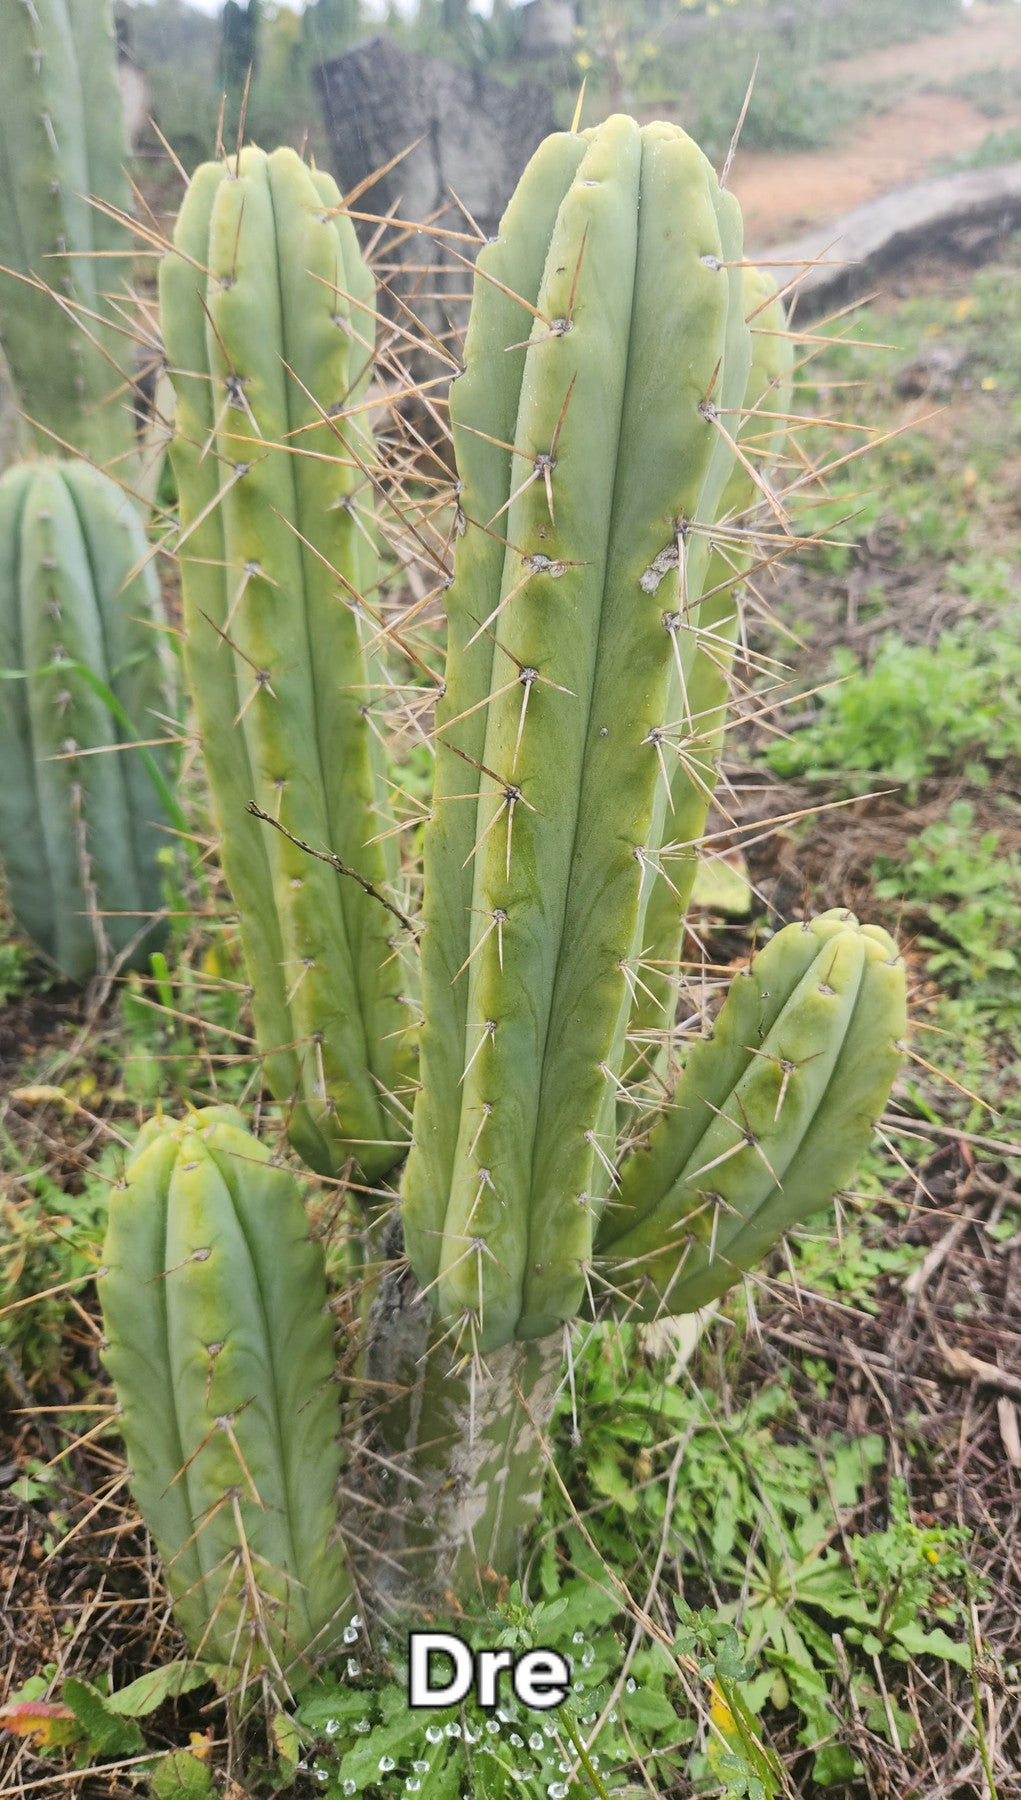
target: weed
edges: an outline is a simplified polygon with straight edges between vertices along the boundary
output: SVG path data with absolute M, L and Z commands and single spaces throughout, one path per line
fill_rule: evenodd
M 186 1095 L 195 1103 L 237 1101 L 246 1086 L 251 1085 L 257 1066 L 245 1026 L 248 989 L 237 943 L 228 933 L 209 939 L 192 935 L 172 948 L 172 955 L 153 954 L 148 978 L 132 974 L 123 988 L 120 1003 L 123 1029 L 119 1044 L 123 1092 L 132 1102 L 147 1107 L 168 1091 Z
M 31 1168 L 10 1136 L 1 1128 L 8 1167 L 19 1171 L 18 1199 L 0 1194 L 0 1347 L 15 1359 L 26 1382 L 52 1380 L 61 1369 L 68 1374 L 65 1334 L 77 1293 L 94 1277 L 106 1224 L 108 1185 L 119 1173 L 122 1156 L 119 1146 L 110 1146 L 84 1176 L 80 1192 L 71 1194 L 44 1171 Z
M 664 1786 L 683 1769 L 696 1725 L 678 1706 L 678 1668 L 669 1644 L 647 1644 L 635 1651 L 623 1680 L 618 1679 L 625 1652 L 612 1621 L 620 1608 L 597 1558 L 584 1550 L 574 1572 L 557 1586 L 554 1598 L 526 1604 L 517 1585 L 485 1620 L 473 1620 L 470 1640 L 517 1653 L 536 1646 L 559 1649 L 572 1664 L 571 1699 L 547 1713 L 525 1712 L 506 1685 L 495 1709 L 483 1711 L 470 1700 L 456 1707 L 432 1709 L 427 1720 L 409 1706 L 403 1655 L 395 1655 L 383 1682 L 354 1647 L 347 1665 L 347 1680 L 326 1679 L 303 1698 L 296 1719 L 306 1765 L 329 1800 L 362 1794 L 381 1797 L 420 1793 L 429 1800 L 454 1800 L 467 1776 L 473 1792 L 487 1800 L 540 1800 L 619 1793 L 622 1775 L 637 1761 Z M 731 1693 L 745 1672 L 734 1632 L 708 1620 L 685 1623 L 682 1633 L 688 1668 L 699 1654 L 699 1687 L 718 1679 Z M 756 1773 L 748 1758 L 735 1755 L 735 1766 Z M 601 1716 L 603 1721 L 597 1740 L 588 1742 Z M 749 1752 L 758 1749 L 749 1731 Z M 761 1796 L 780 1791 L 762 1786 Z
M 969 70 L 935 91 L 949 94 L 966 100 L 985 117 L 996 119 L 1021 109 L 1021 73 L 1016 66 L 1004 65 Z
M 906 845 L 903 860 L 879 859 L 875 866 L 877 895 L 884 898 L 902 898 L 910 916 L 924 920 L 917 942 L 927 953 L 927 968 L 947 993 L 965 995 L 974 1009 L 984 1014 L 994 1030 L 1015 1030 L 1021 1017 L 1021 951 L 1017 939 L 1017 924 L 1021 911 L 1021 855 L 1001 851 L 998 831 L 976 829 L 974 806 L 961 799 L 950 804 L 945 820 L 937 821 Z
M 39 1750 L 60 1749 L 71 1756 L 74 1767 L 81 1768 L 113 1758 L 131 1757 L 133 1774 L 149 1773 L 157 1800 L 172 1794 L 179 1800 L 202 1800 L 213 1792 L 211 1778 L 205 1788 L 160 1786 L 161 1772 L 173 1758 L 155 1757 L 147 1766 L 138 1753 L 145 1749 L 145 1738 L 137 1721 L 155 1712 L 167 1699 L 179 1696 L 207 1683 L 206 1673 L 193 1663 L 175 1662 L 150 1671 L 120 1690 L 112 1689 L 108 1675 L 91 1682 L 68 1677 L 59 1684 L 59 1699 L 49 1699 L 57 1676 L 57 1665 L 50 1664 L 16 1691 L 0 1712 L 3 1728 L 21 1738 L 30 1739 Z
M 902 1242 L 891 1244 L 885 1240 L 888 1234 L 887 1221 L 866 1215 L 859 1224 L 845 1225 L 836 1244 L 829 1235 L 802 1235 L 792 1252 L 793 1270 L 792 1291 L 832 1296 L 862 1312 L 878 1313 L 877 1287 L 884 1277 L 904 1277 L 922 1256 L 918 1249 Z
M 780 776 L 824 780 L 846 793 L 864 793 L 879 778 L 906 786 L 910 797 L 924 778 L 940 767 L 954 767 L 982 784 L 985 766 L 1021 756 L 1021 642 L 1004 630 L 977 631 L 963 627 L 943 634 L 934 648 L 909 644 L 892 634 L 881 639 L 870 668 L 842 646 L 833 653 L 832 682 L 819 697 L 810 722 L 770 745 L 766 753 L 769 764 Z
M 924 1653 L 969 1669 L 970 1654 L 965 1632 L 965 1601 L 968 1567 L 959 1551 L 969 1535 L 954 1528 L 920 1528 L 910 1520 L 904 1484 L 890 1483 L 890 1526 L 884 1531 L 846 1537 L 839 1549 L 833 1541 L 842 1535 L 838 1509 L 852 1502 L 862 1479 L 853 1454 L 830 1460 L 827 1484 L 833 1504 L 829 1511 L 796 1506 L 791 1495 L 749 1548 L 742 1572 L 742 1597 L 722 1609 L 722 1616 L 737 1619 L 751 1649 L 759 1652 L 765 1668 L 747 1692 L 752 1707 L 768 1698 L 779 1708 L 793 1703 L 806 1719 L 800 1740 L 813 1748 L 813 1776 L 823 1785 L 854 1778 L 856 1759 L 847 1744 L 833 1741 L 841 1716 L 832 1685 L 846 1686 L 871 1729 L 903 1751 L 918 1731 L 914 1718 L 896 1700 L 877 1668 L 880 1656 L 903 1664 Z M 954 1624 L 961 1636 L 952 1639 L 944 1627 Z
M 28 990 L 33 975 L 31 950 L 22 940 L 16 939 L 10 941 L 0 940 L 0 1008 L 22 996 Z
M 813 1751 L 813 1774 L 822 1784 L 853 1775 L 856 1761 L 843 1740 L 847 1686 L 873 1731 L 890 1742 L 907 1744 L 915 1727 L 906 1710 L 886 1701 L 898 1686 L 895 1666 L 922 1652 L 968 1668 L 964 1604 L 963 1535 L 952 1530 L 921 1531 L 910 1521 L 904 1490 L 890 1493 L 890 1524 L 884 1531 L 849 1536 L 849 1519 L 886 1453 L 878 1436 L 813 1443 L 804 1440 L 792 1394 L 777 1385 L 760 1390 L 744 1407 L 728 1410 L 720 1397 L 664 1386 L 656 1372 L 627 1361 L 617 1345 L 592 1341 L 577 1370 L 584 1439 L 567 1479 L 601 1555 L 612 1566 L 626 1571 L 642 1561 L 643 1545 L 663 1539 L 683 1575 L 684 1591 L 712 1595 L 717 1623 L 733 1623 L 758 1668 L 742 1688 L 744 1702 L 757 1717 L 765 1706 L 795 1707 L 802 1717 L 800 1740 Z M 671 1453 L 683 1445 L 684 1478 L 671 1495 L 668 1474 Z M 560 1528 L 570 1562 L 580 1534 L 567 1522 Z M 885 1699 L 881 1695 L 874 1658 L 890 1665 Z
M 964 168 L 982 168 L 1013 162 L 1021 159 L 1021 125 L 989 132 L 977 147 L 960 152 L 945 163 L 944 168 L 949 171 Z

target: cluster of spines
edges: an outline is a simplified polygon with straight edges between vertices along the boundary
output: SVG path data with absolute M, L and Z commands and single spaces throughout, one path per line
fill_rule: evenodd
M 122 106 L 117 86 L 112 7 L 107 0 L 0 0 L 0 40 L 3 44 L 5 80 L 0 139 L 0 334 L 21 406 L 36 428 L 41 449 L 73 448 L 105 468 L 129 469 L 135 446 L 130 384 L 122 373 L 132 333 L 126 323 L 132 242 L 125 218 L 131 206 Z
M 158 637 L 163 624 L 157 588 L 140 523 L 115 482 L 84 463 L 45 460 L 12 466 L 0 481 L 0 666 L 8 676 L 0 726 L 0 853 L 16 918 L 24 930 L 68 978 L 84 981 L 115 960 L 145 966 L 155 940 L 152 916 L 161 910 L 163 873 L 158 853 L 168 842 L 163 799 L 174 761 L 169 666 Z
M 287 149 L 266 155 L 253 147 L 195 172 L 161 271 L 161 317 L 178 407 L 172 453 L 180 491 L 179 557 L 185 606 L 187 666 L 219 830 L 224 871 L 238 910 L 266 1079 L 286 1109 L 293 1140 L 311 1166 L 332 1174 L 353 1157 L 372 1181 L 401 1154 L 406 979 L 388 910 L 315 854 L 330 853 L 380 894 L 398 878 L 395 848 L 386 831 L 387 795 L 374 709 L 378 679 L 374 452 L 366 408 L 375 333 L 374 288 L 334 183 Z M 251 817 L 251 801 L 282 830 Z

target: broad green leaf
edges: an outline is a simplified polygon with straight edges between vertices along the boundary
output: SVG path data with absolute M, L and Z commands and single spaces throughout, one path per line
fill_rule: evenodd
M 193 1662 L 181 1660 L 149 1672 L 106 1697 L 106 1705 L 110 1711 L 124 1717 L 135 1719 L 146 1716 L 156 1710 L 166 1699 L 179 1696 L 207 1684 L 210 1678 L 207 1670 Z
M 971 1652 L 968 1643 L 953 1641 L 941 1627 L 936 1626 L 928 1630 L 916 1621 L 902 1626 L 893 1634 L 895 1641 L 909 1656 L 932 1655 L 957 1664 L 967 1671 L 971 1669 Z
M 154 1800 L 211 1800 L 215 1792 L 211 1771 L 205 1763 L 188 1751 L 177 1750 L 161 1758 L 150 1772 L 149 1779 Z

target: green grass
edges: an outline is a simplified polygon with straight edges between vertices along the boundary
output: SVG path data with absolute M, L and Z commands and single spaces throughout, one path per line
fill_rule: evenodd
M 782 618 L 811 644 L 823 612 L 797 610 L 806 593 L 838 595 L 863 557 L 872 563 L 870 579 L 857 604 L 858 650 L 840 644 L 812 664 L 806 684 L 835 683 L 813 697 L 790 735 L 767 746 L 766 757 L 776 773 L 836 796 L 898 787 L 906 818 L 902 849 L 861 870 L 875 917 L 895 917 L 924 984 L 917 1049 L 978 1100 L 921 1072 L 904 1084 L 907 1104 L 925 1118 L 1003 1139 L 1021 1133 L 1021 1072 L 1016 1049 L 1021 1018 L 1021 962 L 1017 950 L 1021 903 L 1017 794 L 1021 769 L 1021 634 L 1016 605 L 1017 527 L 1015 462 L 1021 447 L 1021 402 L 1017 397 L 1016 362 L 1021 333 L 1021 238 L 1013 238 L 999 260 L 966 279 L 957 271 L 904 301 L 872 307 L 831 329 L 842 340 L 816 358 L 805 371 L 805 400 L 891 435 L 857 465 L 832 472 L 825 505 L 804 515 L 816 525 L 856 515 L 837 530 L 841 545 L 816 549 Z M 951 346 L 956 360 L 940 392 L 919 394 L 909 372 L 926 369 L 929 347 Z M 907 810 L 924 798 L 928 814 L 945 793 L 945 814 L 920 831 Z
M 924 921 L 917 942 L 927 954 L 927 969 L 948 993 L 967 995 L 997 1031 L 1015 1031 L 1021 1024 L 1021 943 L 1017 930 L 1021 914 L 1021 854 L 1000 850 L 1000 833 L 976 826 L 974 806 L 962 800 L 950 803 L 945 820 L 933 824 L 907 843 L 900 859 L 881 858 L 875 866 L 877 897 L 900 899 L 910 916 Z
M 967 101 L 986 117 L 996 119 L 1021 109 L 1021 67 L 1015 64 L 970 70 L 935 91 L 950 94 Z
M 942 165 L 945 170 L 992 167 L 1021 160 L 1021 126 L 1014 126 L 1005 129 L 992 131 L 973 149 L 962 151 Z
M 15 939 L 10 941 L 0 941 L 0 1006 L 5 1006 L 28 991 L 32 976 L 32 957 L 29 947 L 21 940 Z
M 386 1680 L 354 1630 L 348 1666 L 310 1691 L 297 1709 L 297 1739 L 330 1800 L 354 1794 L 456 1796 L 470 1771 L 473 1794 L 496 1798 L 628 1794 L 638 1765 L 658 1792 L 768 1797 L 783 1792 L 768 1738 L 771 1717 L 796 1715 L 804 1765 L 821 1785 L 853 1779 L 858 1764 L 831 1688 L 841 1666 L 871 1732 L 909 1747 L 918 1727 L 899 1698 L 914 1656 L 968 1668 L 966 1533 L 914 1523 L 902 1484 L 891 1482 L 884 1526 L 855 1531 L 864 1489 L 873 1486 L 885 1454 L 879 1437 L 806 1441 L 788 1388 L 769 1385 L 746 1403 L 721 1406 L 693 1385 L 676 1388 L 638 1354 L 635 1334 L 595 1331 L 575 1362 L 579 1438 L 566 1396 L 553 1430 L 558 1467 L 573 1501 L 552 1487 L 541 1536 L 531 1558 L 528 1598 L 517 1585 L 488 1612 L 453 1627 L 472 1641 L 516 1649 L 542 1644 L 569 1655 L 574 1669 L 570 1700 L 544 1718 L 524 1713 L 508 1692 L 494 1716 L 466 1703 L 417 1720 L 406 1705 L 403 1649 L 390 1650 Z M 672 1573 L 653 1607 L 660 1642 L 636 1635 L 621 1603 L 625 1590 L 644 1597 L 659 1546 Z M 600 1717 L 604 1725 L 584 1764 L 578 1754 Z M 877 1659 L 882 1662 L 885 1697 L 876 1679 Z M 703 1730 L 710 1703 L 716 1730 Z
M 916 797 L 921 781 L 938 770 L 957 771 L 977 785 L 985 786 L 997 765 L 1021 759 L 1021 640 L 1007 627 L 988 628 L 978 621 L 944 633 L 935 646 L 907 644 L 893 632 L 882 637 L 868 666 L 843 647 L 834 652 L 828 677 L 834 683 L 818 696 L 812 721 L 768 745 L 765 759 L 778 775 L 823 782 L 839 792 L 853 794 L 892 784 L 904 787 L 908 798 Z

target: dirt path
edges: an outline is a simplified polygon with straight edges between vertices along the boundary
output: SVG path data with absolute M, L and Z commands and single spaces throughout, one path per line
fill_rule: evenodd
M 981 143 L 990 130 L 1021 125 L 1021 5 L 978 5 L 963 14 L 959 27 L 826 66 L 820 73 L 833 85 L 872 85 L 891 96 L 888 105 L 868 116 L 840 142 L 821 151 L 790 154 L 738 151 L 730 182 L 743 206 L 749 246 L 759 250 L 835 217 L 892 188 L 931 173 L 934 164 Z M 1018 102 L 1015 111 L 992 120 L 963 98 L 935 91 L 969 72 L 1009 67 L 1018 71 Z

